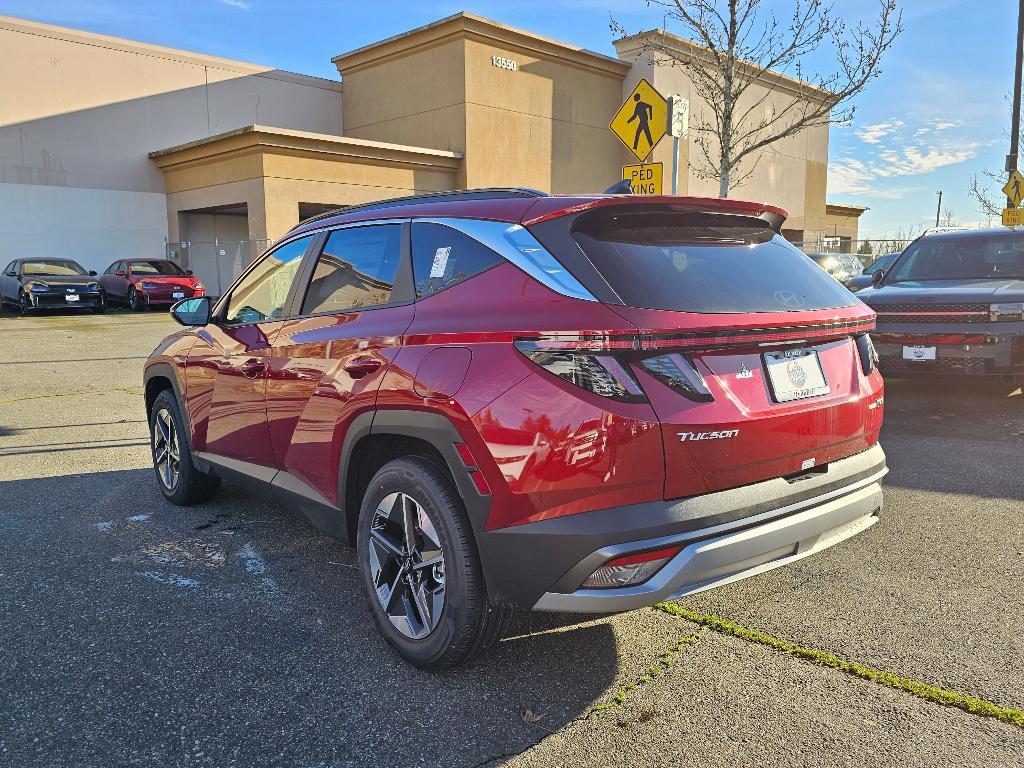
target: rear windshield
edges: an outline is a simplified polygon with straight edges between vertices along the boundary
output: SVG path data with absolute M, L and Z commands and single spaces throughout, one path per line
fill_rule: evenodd
M 132 274 L 141 275 L 145 274 L 169 276 L 179 276 L 184 274 L 180 267 L 174 262 L 158 260 L 143 262 L 133 262 L 129 263 L 129 269 Z
M 575 241 L 614 291 L 628 306 L 705 313 L 730 313 L 820 309 L 853 306 L 858 300 L 810 259 L 758 219 L 687 212 L 603 213 L 580 217 L 572 230 Z
M 1008 234 L 952 236 L 934 238 L 924 237 L 910 245 L 887 275 L 886 282 L 929 280 L 968 279 L 1024 279 L 1024 234 Z

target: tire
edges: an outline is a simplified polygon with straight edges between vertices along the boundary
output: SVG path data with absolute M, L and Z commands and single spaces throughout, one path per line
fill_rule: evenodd
M 106 311 L 106 304 L 102 304 L 92 309 L 93 314 L 104 314 Z
M 29 298 L 26 293 L 22 292 L 20 295 L 19 306 L 20 315 L 24 316 L 28 315 L 32 310 Z
M 139 300 L 137 291 L 134 286 L 129 288 L 128 299 L 128 305 L 132 312 L 140 312 L 144 307 Z
M 207 500 L 213 496 L 220 484 L 220 480 L 199 470 L 192 462 L 188 431 L 182 418 L 179 406 L 172 390 L 166 388 L 156 398 L 151 409 L 149 418 L 151 451 L 158 484 L 165 498 L 173 504 L 180 506 L 190 506 Z M 171 449 L 165 453 L 161 451 L 166 447 Z
M 419 457 L 407 457 L 388 462 L 372 479 L 362 501 L 357 530 L 357 553 L 369 607 L 380 632 L 399 655 L 413 665 L 426 669 L 443 669 L 458 666 L 485 652 L 499 640 L 512 611 L 489 604 L 473 531 L 461 501 L 448 476 L 432 461 Z M 414 554 L 410 558 L 406 526 L 398 521 L 414 520 Z M 440 553 L 442 567 L 422 565 L 436 561 Z M 441 587 L 441 602 L 438 610 L 437 587 Z M 403 503 L 410 514 L 400 514 Z

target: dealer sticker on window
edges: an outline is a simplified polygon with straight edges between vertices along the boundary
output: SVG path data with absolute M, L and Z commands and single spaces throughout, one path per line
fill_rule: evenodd
M 429 276 L 431 278 L 439 278 L 444 276 L 452 247 L 445 247 L 437 248 L 435 254 Z

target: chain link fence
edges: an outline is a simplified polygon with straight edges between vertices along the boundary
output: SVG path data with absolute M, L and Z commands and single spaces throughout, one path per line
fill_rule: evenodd
M 167 258 L 192 271 L 206 286 L 208 295 L 219 297 L 232 283 L 237 276 L 260 254 L 272 244 L 273 240 L 248 240 L 246 241 L 231 241 L 199 242 L 195 241 L 167 243 Z
M 857 257 L 866 268 L 878 258 L 886 254 L 901 252 L 912 241 L 905 239 L 863 239 L 855 240 L 850 238 L 830 237 L 824 237 L 819 239 L 792 243 L 806 253 L 811 254 L 851 254 Z

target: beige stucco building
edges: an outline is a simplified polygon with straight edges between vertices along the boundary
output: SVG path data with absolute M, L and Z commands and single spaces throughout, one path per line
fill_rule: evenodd
M 97 270 L 122 257 L 173 254 L 214 283 L 225 280 L 261 247 L 307 216 L 331 207 L 414 193 L 483 186 L 526 186 L 556 193 L 601 191 L 616 181 L 632 157 L 608 128 L 609 119 L 642 76 L 663 93 L 690 97 L 693 115 L 703 108 L 681 71 L 643 55 L 636 37 L 615 42 L 617 57 L 610 57 L 464 13 L 333 58 L 339 82 L 0 16 L 0 237 L 0 256 L 70 256 Z M 766 149 L 751 180 L 733 196 L 771 201 L 790 211 L 785 234 L 812 247 L 826 237 L 856 240 L 859 207 L 826 204 L 828 129 L 820 126 Z M 693 173 L 686 140 L 680 143 L 680 194 L 715 195 L 718 185 Z M 771 98 L 815 98 L 813 89 L 782 76 L 763 83 Z M 651 159 L 671 168 L 671 139 L 658 145 Z M 681 55 L 700 50 L 686 40 L 663 36 Z

